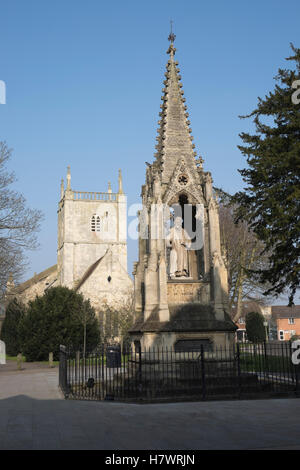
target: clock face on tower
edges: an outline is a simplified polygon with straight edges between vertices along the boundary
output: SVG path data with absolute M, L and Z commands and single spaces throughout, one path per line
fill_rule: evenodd
M 183 174 L 180 174 L 178 178 L 178 183 L 183 186 L 184 186 L 188 183 L 188 179 L 187 175 Z

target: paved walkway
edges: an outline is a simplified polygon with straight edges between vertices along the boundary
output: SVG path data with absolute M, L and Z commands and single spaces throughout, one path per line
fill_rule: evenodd
M 180 403 L 139 405 L 110 402 L 95 402 L 64 400 L 57 388 L 59 370 L 46 368 L 27 369 L 22 371 L 10 370 L 0 367 L 0 449 L 91 449 L 114 450 L 169 450 L 234 449 L 300 449 L 300 399 L 285 399 Z

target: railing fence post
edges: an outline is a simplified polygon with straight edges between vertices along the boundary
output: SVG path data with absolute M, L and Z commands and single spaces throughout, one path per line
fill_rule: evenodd
M 268 361 L 267 348 L 267 344 L 265 340 L 264 343 L 264 356 L 265 360 L 264 369 L 264 377 L 266 381 L 266 377 L 269 381 L 269 370 Z
M 295 365 L 295 392 L 297 397 L 300 397 L 300 387 L 299 383 L 300 369 L 300 365 Z
M 238 380 L 238 397 L 240 400 L 241 396 L 241 375 L 240 358 L 240 347 L 238 342 L 237 344 L 237 362 Z
M 139 385 L 139 391 L 141 391 L 142 381 L 142 366 L 141 345 L 139 345 L 138 349 L 139 365 L 138 369 Z
M 65 396 L 67 399 L 68 394 L 67 393 L 67 363 L 66 352 L 66 348 L 64 345 L 60 345 L 59 366 L 59 385 Z
M 205 400 L 206 398 L 206 385 L 205 368 L 205 362 L 204 351 L 204 347 L 202 343 L 201 345 L 201 365 L 202 383 L 202 399 Z

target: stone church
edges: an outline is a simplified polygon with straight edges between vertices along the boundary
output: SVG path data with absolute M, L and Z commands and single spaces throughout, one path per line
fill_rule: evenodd
M 61 181 L 60 196 L 58 206 L 58 231 L 57 264 L 34 276 L 22 284 L 15 286 L 13 280 L 8 280 L 6 298 L 16 297 L 26 304 L 38 295 L 42 295 L 48 288 L 56 286 L 65 286 L 83 294 L 84 298 L 89 299 L 96 312 L 107 305 L 115 309 L 132 304 L 133 282 L 127 271 L 127 207 L 126 196 L 123 191 L 121 170 L 119 170 L 118 185 L 118 192 L 113 193 L 109 182 L 107 192 L 84 192 L 71 189 L 71 178 L 70 167 L 68 167 L 66 188 L 63 180 Z

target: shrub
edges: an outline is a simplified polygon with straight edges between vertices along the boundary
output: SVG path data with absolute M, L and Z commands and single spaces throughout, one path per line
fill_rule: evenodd
M 249 312 L 246 316 L 246 332 L 248 340 L 255 343 L 263 342 L 266 338 L 266 334 L 264 324 L 264 318 L 262 314 L 258 312 Z
M 53 352 L 55 361 L 59 359 L 59 348 L 61 344 L 66 346 L 75 350 L 83 349 L 84 341 L 84 333 L 86 330 L 86 342 L 87 350 L 93 350 L 99 343 L 100 339 L 99 324 L 94 310 L 91 306 L 89 300 L 84 300 L 82 295 L 65 287 L 53 287 L 46 291 L 44 295 L 30 302 L 28 308 L 27 313 L 23 320 L 21 325 L 22 351 L 26 357 L 26 361 L 39 361 L 48 359 L 49 352 Z
M 6 354 L 11 356 L 15 356 L 22 351 L 20 333 L 20 325 L 25 314 L 25 306 L 15 298 L 10 301 L 6 309 L 5 317 L 3 323 L 1 331 L 1 339 L 5 342 L 6 346 Z

